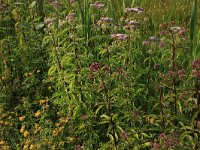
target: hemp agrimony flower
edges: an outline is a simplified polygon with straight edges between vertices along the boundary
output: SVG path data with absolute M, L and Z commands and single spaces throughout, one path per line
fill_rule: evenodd
M 97 1 L 89 6 L 93 7 L 97 9 L 100 9 L 104 7 L 106 5 L 98 1 Z
M 140 14 L 138 13 L 143 13 L 144 11 L 144 9 L 139 7 L 134 7 L 136 8 L 126 8 L 126 11 L 129 12 L 134 12 Z

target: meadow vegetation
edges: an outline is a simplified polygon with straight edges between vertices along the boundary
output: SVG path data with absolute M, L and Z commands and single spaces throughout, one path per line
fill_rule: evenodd
M 153 150 L 196 150 L 200 149 L 200 24 L 199 15 L 200 9 L 198 0 L 67 0 L 0 0 L 0 150 L 44 150 L 48 149 L 53 150 Z

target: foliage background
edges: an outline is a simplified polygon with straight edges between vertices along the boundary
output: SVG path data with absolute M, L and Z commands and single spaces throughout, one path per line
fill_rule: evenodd
M 200 65 L 199 40 L 200 36 L 199 5 L 196 0 L 141 0 L 116 0 L 100 1 L 104 6 L 100 9 L 90 6 L 96 2 L 92 0 L 74 1 L 61 0 L 57 1 L 45 0 L 0 0 L 0 107 L 0 149 L 114 149 L 196 149 L 200 147 L 199 131 L 200 127 L 200 76 Z M 126 8 L 139 7 L 144 9 L 143 13 L 129 13 Z M 121 33 L 128 37 L 124 40 L 113 39 L 111 35 Z M 178 34 L 174 32 L 173 27 L 179 27 L 184 34 Z M 131 28 L 127 22 L 133 20 L 138 22 Z M 102 17 L 112 18 L 111 22 L 104 21 Z M 164 29 L 168 34 L 160 34 Z M 167 22 L 168 26 L 164 28 Z

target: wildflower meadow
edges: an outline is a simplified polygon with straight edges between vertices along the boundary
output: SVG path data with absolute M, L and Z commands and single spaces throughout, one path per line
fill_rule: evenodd
M 0 150 L 200 150 L 200 13 L 200 1 L 195 0 L 73 0 L 0 0 Z

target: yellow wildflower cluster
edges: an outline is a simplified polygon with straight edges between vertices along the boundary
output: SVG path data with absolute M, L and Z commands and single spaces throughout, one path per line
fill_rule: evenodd
M 25 120 L 25 116 L 21 116 L 20 118 L 19 116 L 19 121 L 22 122 Z
M 40 116 L 39 115 L 42 113 L 38 110 L 34 115 L 36 118 Z
M 47 104 L 48 102 L 48 100 L 39 100 L 39 104 L 42 105 L 43 104 Z
M 25 125 L 23 125 L 20 130 L 20 133 L 23 133 L 25 129 Z
M 36 123 L 35 122 L 34 129 L 34 134 L 35 134 L 43 129 L 38 125 L 40 124 Z
M 5 141 L 0 139 L 0 146 L 1 150 L 10 150 L 10 148 Z
M 62 132 L 64 128 L 64 126 L 57 128 L 54 129 L 52 134 L 54 135 L 52 136 L 56 136 Z
M 26 77 L 30 76 L 34 73 L 28 72 L 23 75 Z
M 29 134 L 30 133 L 26 130 L 23 134 L 24 137 L 27 137 Z

